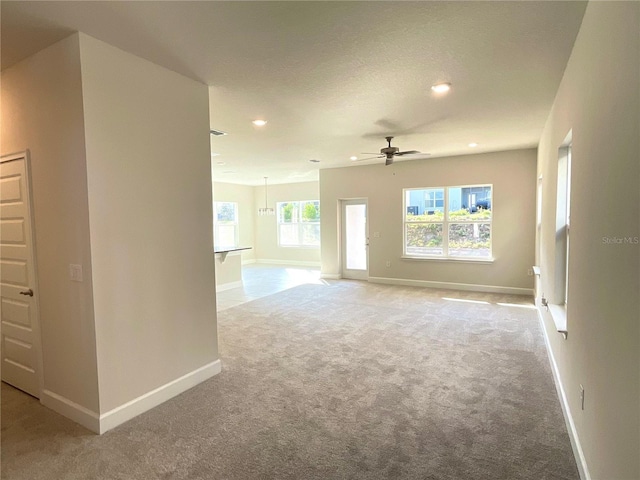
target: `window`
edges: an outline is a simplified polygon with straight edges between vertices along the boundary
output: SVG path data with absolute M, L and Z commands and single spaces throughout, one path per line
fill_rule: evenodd
M 431 190 L 425 190 L 425 203 L 427 210 L 433 211 L 444 208 L 444 191 L 441 189 L 435 189 Z
M 479 186 L 465 186 L 411 189 L 404 189 L 404 255 L 412 257 L 434 257 L 468 259 L 491 259 L 492 188 L 491 184 Z
M 536 210 L 536 225 L 538 234 L 538 238 L 540 238 L 542 225 L 542 210 L 543 178 L 541 174 L 538 178 L 537 185 Z
M 233 247 L 238 246 L 238 204 L 235 202 L 214 202 L 214 244 L 219 247 Z
M 554 296 L 553 303 L 563 306 L 567 305 L 568 279 L 568 275 L 570 223 L 570 198 L 571 176 L 571 131 L 558 151 L 556 213 L 555 277 Z
M 292 247 L 316 247 L 320 245 L 320 206 L 319 201 L 304 201 L 282 202 L 277 202 L 278 242 L 279 246 Z

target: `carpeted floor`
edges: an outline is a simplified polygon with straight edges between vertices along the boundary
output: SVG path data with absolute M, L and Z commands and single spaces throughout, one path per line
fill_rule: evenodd
M 2 392 L 2 479 L 413 479 L 533 479 L 579 479 L 554 386 L 538 320 L 528 298 L 338 281 L 322 285 L 304 285 L 218 313 L 223 373 L 102 436 L 96 436 L 4 385 Z

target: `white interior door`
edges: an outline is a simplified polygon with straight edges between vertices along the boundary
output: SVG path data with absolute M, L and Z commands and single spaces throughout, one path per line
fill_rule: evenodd
M 364 198 L 355 200 L 343 200 L 342 205 L 342 278 L 360 279 L 364 280 L 368 279 L 368 249 L 367 202 Z
M 1 309 L 0 336 L 2 380 L 36 397 L 40 397 L 41 381 L 41 347 L 37 305 L 31 211 L 26 154 L 0 158 L 0 297 Z

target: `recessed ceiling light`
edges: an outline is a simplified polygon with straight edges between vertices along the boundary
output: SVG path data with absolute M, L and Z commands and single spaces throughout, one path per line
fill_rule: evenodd
M 436 93 L 445 93 L 449 91 L 451 87 L 451 83 L 439 83 L 441 84 L 436 84 L 431 87 L 432 90 Z
M 266 125 L 267 121 L 259 119 L 252 121 L 253 124 L 257 126 L 262 126 Z
M 309 162 L 314 163 L 320 163 L 320 160 L 314 159 L 310 159 Z
M 478 146 L 478 143 L 472 142 L 473 143 L 469 143 L 468 146 L 472 148 L 474 148 Z
M 354 161 L 358 159 L 358 157 L 356 156 L 351 156 L 350 159 L 352 161 Z

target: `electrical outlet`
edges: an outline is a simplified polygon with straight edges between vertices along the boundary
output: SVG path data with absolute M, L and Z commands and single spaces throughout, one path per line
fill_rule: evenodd
M 386 267 L 390 267 L 391 265 L 391 261 L 387 260 L 386 263 Z
M 580 396 L 581 406 L 581 410 L 584 410 L 585 406 L 585 393 L 584 388 L 582 384 L 580 384 Z
M 527 272 L 528 276 L 533 276 L 533 269 L 528 269 Z

